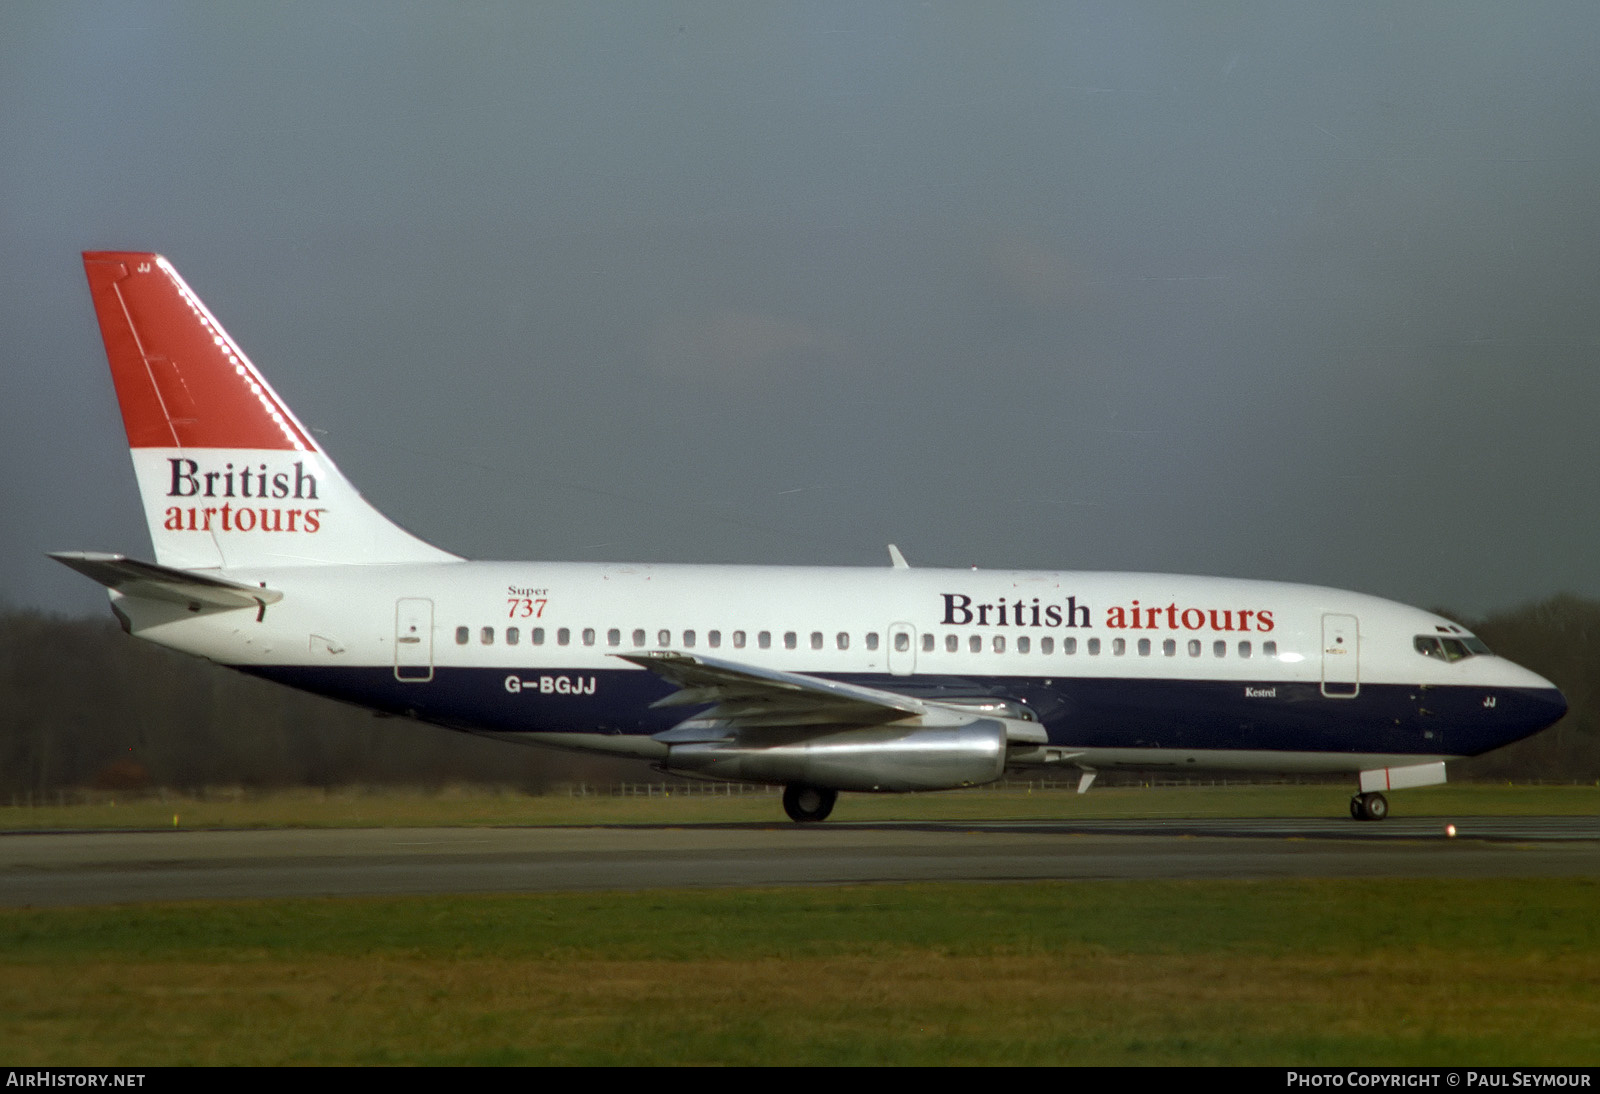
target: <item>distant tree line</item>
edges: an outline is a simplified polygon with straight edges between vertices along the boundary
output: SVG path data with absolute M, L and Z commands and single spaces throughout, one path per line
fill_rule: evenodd
M 196 790 L 219 785 L 266 789 L 296 786 L 489 784 L 535 791 L 571 781 L 598 784 L 661 778 L 639 763 L 513 746 L 371 713 L 265 682 L 125 636 L 110 620 L 69 619 L 0 608 L 0 804 L 15 796 L 72 788 Z M 1470 623 L 1473 630 L 1497 652 L 1542 674 L 1562 688 L 1572 708 L 1563 722 L 1525 741 L 1452 767 L 1453 777 L 1592 781 L 1600 776 L 1600 603 L 1565 596 Z

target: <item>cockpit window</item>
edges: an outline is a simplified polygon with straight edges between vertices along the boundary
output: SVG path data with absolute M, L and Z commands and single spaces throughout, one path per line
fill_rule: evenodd
M 1454 662 L 1475 656 L 1490 655 L 1491 651 L 1481 640 L 1471 636 L 1455 637 L 1438 637 L 1430 635 L 1419 635 L 1414 638 L 1414 648 L 1419 654 L 1449 662 Z

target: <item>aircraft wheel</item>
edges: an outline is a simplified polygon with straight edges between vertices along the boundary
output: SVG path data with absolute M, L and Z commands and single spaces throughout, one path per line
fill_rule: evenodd
M 1360 795 L 1359 800 L 1361 808 L 1361 819 L 1366 820 L 1378 821 L 1386 818 L 1388 814 L 1388 804 L 1384 795 L 1380 793 L 1368 793 Z
M 1364 808 L 1361 795 L 1356 795 L 1351 798 L 1349 806 L 1350 814 L 1353 819 L 1360 820 L 1364 819 Z
M 836 790 L 797 785 L 785 786 L 783 797 L 784 810 L 792 820 L 800 823 L 823 821 L 830 815 L 837 798 Z

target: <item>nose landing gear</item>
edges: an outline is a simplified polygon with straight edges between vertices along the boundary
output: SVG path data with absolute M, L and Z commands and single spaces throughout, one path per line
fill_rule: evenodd
M 1350 809 L 1352 819 L 1376 821 L 1385 819 L 1388 814 L 1388 803 L 1383 793 L 1360 793 L 1351 798 Z

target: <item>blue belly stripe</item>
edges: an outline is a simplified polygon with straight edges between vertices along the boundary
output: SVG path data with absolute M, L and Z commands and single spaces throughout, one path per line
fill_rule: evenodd
M 1076 678 L 991 678 L 841 674 L 829 677 L 927 699 L 988 696 L 1022 700 L 1037 713 L 1053 745 L 1081 748 L 1141 748 L 1474 756 L 1528 736 L 1551 723 L 1566 707 L 1554 689 L 1459 688 L 1363 684 L 1356 698 L 1327 698 L 1316 683 Z M 306 691 L 459 730 L 500 732 L 656 734 L 692 715 L 693 708 L 649 709 L 674 688 L 651 673 L 630 670 L 466 668 L 439 667 L 429 682 L 399 681 L 390 667 L 238 666 L 242 671 Z M 507 676 L 522 681 L 519 691 L 507 690 Z M 1247 688 L 1272 694 L 1251 696 Z

